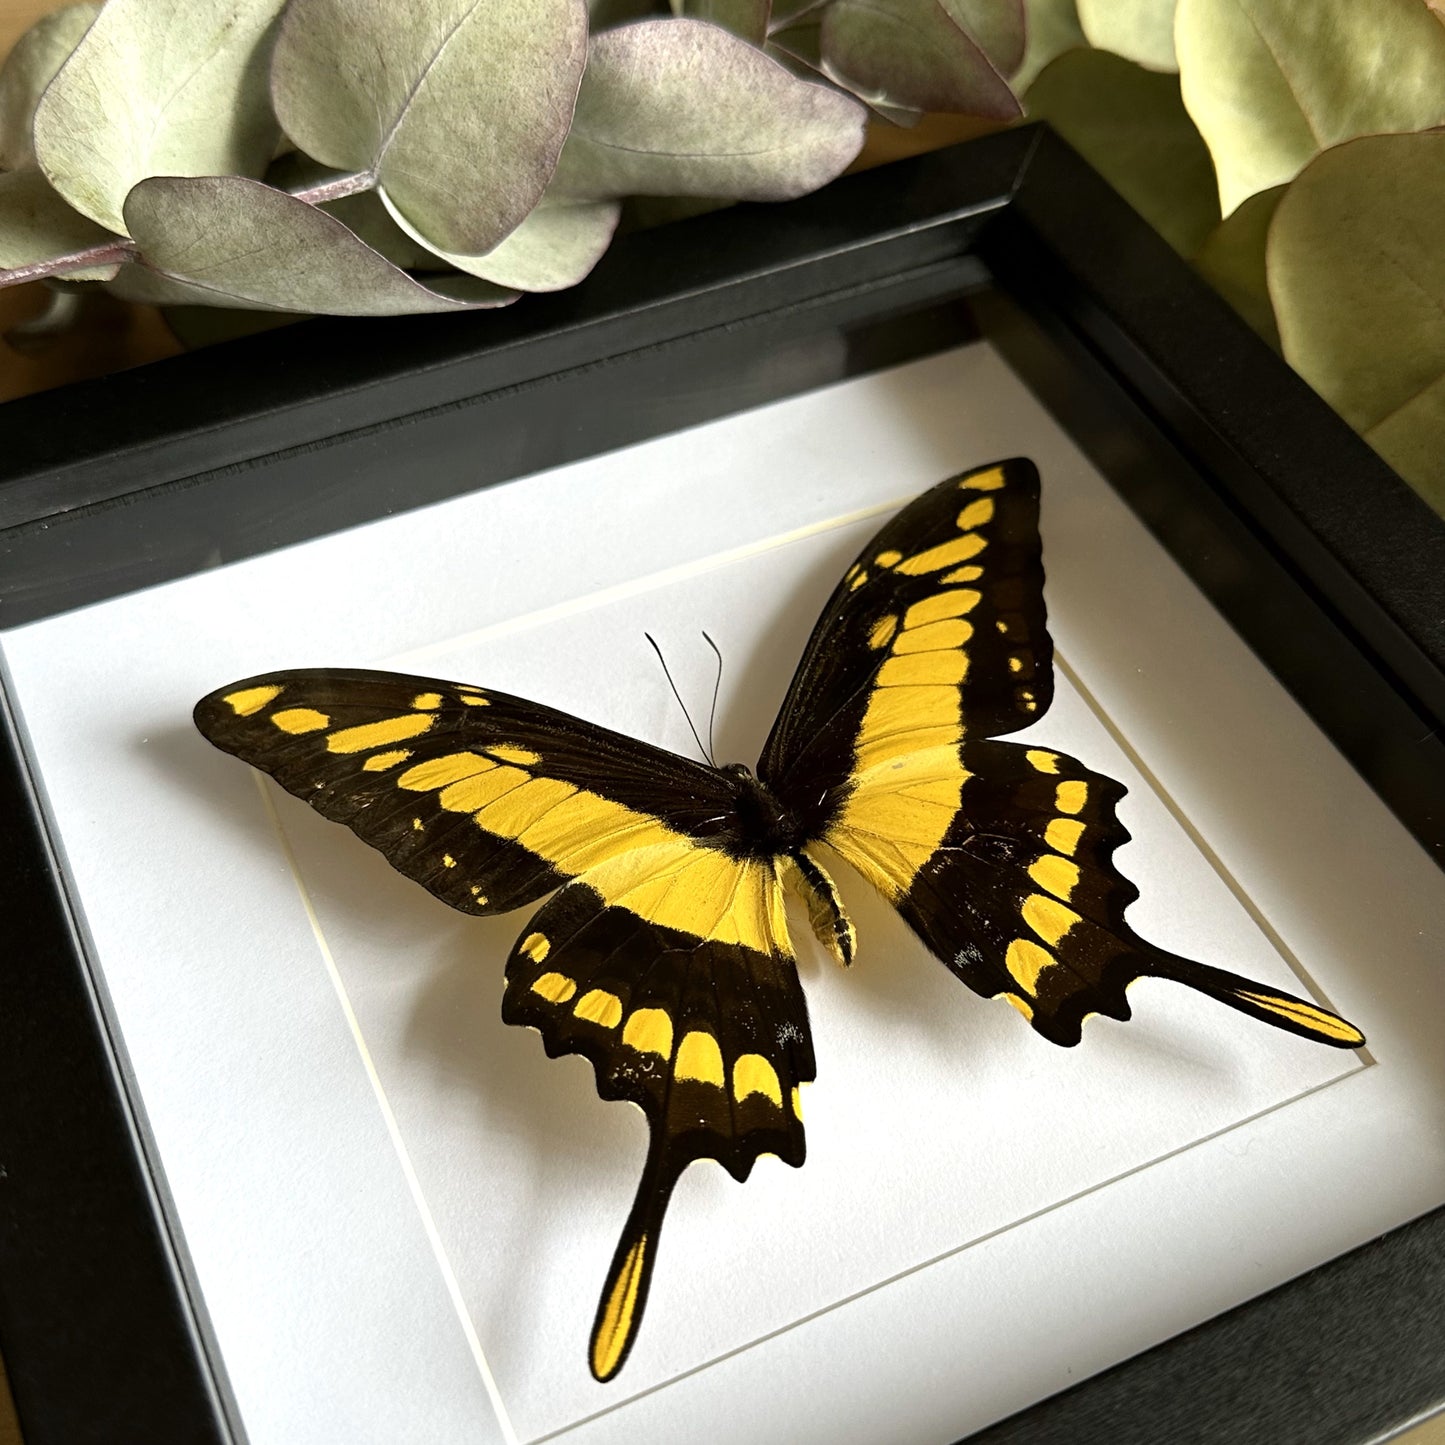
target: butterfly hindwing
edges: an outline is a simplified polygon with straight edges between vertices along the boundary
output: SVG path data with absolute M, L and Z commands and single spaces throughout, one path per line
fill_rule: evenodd
M 1315 1004 L 1169 953 L 1137 936 L 1124 917 L 1139 891 L 1112 862 L 1112 854 L 1129 836 L 1114 812 L 1125 788 L 1059 751 L 1000 741 L 965 742 L 961 756 L 967 776 L 958 813 L 942 844 L 900 891 L 855 839 L 839 837 L 834 845 L 868 871 L 924 942 L 966 985 L 984 996 L 1005 996 L 1050 1042 L 1077 1044 L 1083 1021 L 1091 1014 L 1128 1019 L 1127 986 L 1141 976 L 1157 976 L 1188 984 L 1281 1028 L 1341 1047 L 1358 1047 L 1364 1039 L 1354 1028 Z
M 670 851 L 651 849 L 613 858 L 567 885 L 534 916 L 508 960 L 503 1019 L 539 1029 L 549 1056 L 577 1052 L 592 1061 L 601 1097 L 635 1102 L 648 1118 L 651 1142 L 639 1190 L 609 1271 L 593 1331 L 589 1362 L 598 1380 L 610 1379 L 624 1363 L 643 1311 L 666 1206 L 682 1169 L 698 1158 L 713 1158 L 742 1180 L 760 1153 L 773 1153 L 795 1167 L 803 1162 L 805 1145 L 797 1089 L 816 1074 L 806 1011 L 792 956 L 776 871 L 769 859 L 738 859 L 694 846 Z M 656 900 L 665 895 L 681 900 L 665 924 Z

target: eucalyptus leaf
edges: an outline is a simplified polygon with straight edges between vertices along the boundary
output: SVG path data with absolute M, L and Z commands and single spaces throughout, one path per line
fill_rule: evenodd
M 555 187 L 558 198 L 606 199 L 629 195 L 701 196 L 769 201 L 789 199 L 816 189 L 838 175 L 857 154 L 863 141 L 864 108 L 831 88 L 798 79 L 776 61 L 721 28 L 691 19 L 645 21 L 594 37 L 571 131 L 557 168 Z
M 1176 0 L 1077 0 L 1078 15 L 1084 34 L 1092 46 L 1112 52 L 1149 69 L 1165 72 L 1178 72 L 1174 41 Z
M 942 7 L 959 28 L 971 38 L 1003 75 L 1012 76 L 1018 69 L 1026 50 L 1026 0 L 940 0 Z
M 1285 187 L 1275 187 L 1250 197 L 1216 228 L 1195 257 L 1196 268 L 1271 346 L 1280 350 L 1279 334 L 1268 290 L 1266 267 L 1266 243 L 1269 227 Z
M 370 190 L 323 203 L 321 208 L 340 221 L 363 241 L 397 267 L 409 271 L 441 271 L 448 268 L 437 253 L 424 246 L 398 224 L 376 191 Z M 295 186 L 283 186 L 286 191 L 295 190 Z
M 821 48 L 826 73 L 868 102 L 924 111 L 951 111 L 1010 121 L 1020 114 L 1019 104 L 1000 70 L 977 41 L 960 26 L 938 0 L 832 0 L 822 13 Z
M 1437 509 L 1445 512 L 1445 301 L 1445 133 L 1368 136 L 1324 152 L 1306 167 L 1280 200 L 1270 230 L 1266 254 L 1269 282 L 1285 358 Z
M 767 38 L 771 9 L 770 0 L 672 0 L 673 15 L 709 22 L 720 26 L 758 46 L 762 46 Z
M 1026 0 L 1025 7 L 1027 44 L 1022 62 L 1010 82 L 1016 94 L 1023 95 L 1047 64 L 1066 50 L 1084 47 L 1088 44 L 1079 21 L 1075 0 Z
M 1419 0 L 1179 0 L 1175 35 L 1185 104 L 1213 153 L 1225 215 L 1251 194 L 1288 181 L 1320 150 L 1366 133 L 1421 130 L 1445 122 L 1445 25 Z
M 477 257 L 438 251 L 433 253 L 463 272 L 521 291 L 542 292 L 558 290 L 577 284 L 592 270 L 611 242 L 622 208 L 618 201 L 583 202 L 543 200 L 508 237 L 489 253 Z
M 16 170 L 34 160 L 31 129 L 35 110 L 43 91 L 82 38 L 102 7 L 96 3 L 71 4 L 44 16 L 19 39 L 0 69 L 0 170 Z
M 118 238 L 68 206 L 57 194 L 37 168 L 33 167 L 0 173 L 0 269 L 11 269 L 71 254 Z M 116 273 L 117 264 L 69 272 L 71 279 L 107 279 Z
M 145 263 L 126 267 L 112 287 L 120 294 L 140 300 L 342 315 L 383 315 L 471 309 L 507 304 L 516 294 L 466 276 L 427 286 L 411 278 L 324 211 L 254 180 L 239 177 L 155 178 L 139 183 L 126 200 L 126 220 Z
M 260 174 L 274 150 L 278 134 L 266 92 L 267 33 L 284 0 L 109 0 L 43 95 L 33 121 L 37 161 L 59 193 L 76 209 L 114 231 L 124 230 L 123 203 L 132 186 L 150 175 Z
M 586 57 L 587 9 L 582 0 L 313 0 L 291 0 L 277 42 L 272 75 L 274 102 L 284 130 L 303 150 L 330 167 L 373 174 L 389 203 L 428 244 L 464 254 L 488 253 L 518 226 L 542 196 L 567 133 Z
M 1106 51 L 1074 49 L 1059 56 L 1046 67 L 1026 94 L 1028 116 L 1049 121 L 1181 254 L 1192 255 L 1221 219 L 1209 152 L 1184 109 L 1177 77 L 1146 70 Z

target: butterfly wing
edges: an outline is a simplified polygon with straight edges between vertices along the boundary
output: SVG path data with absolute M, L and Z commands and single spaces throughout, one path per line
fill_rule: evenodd
M 372 671 L 277 672 L 222 688 L 196 706 L 196 724 L 210 741 L 274 776 L 283 786 L 382 851 L 394 866 L 458 909 L 482 915 L 511 909 L 559 889 L 524 929 L 507 965 L 503 1019 L 539 1029 L 549 1056 L 575 1051 L 591 1059 L 602 1098 L 631 1100 L 649 1117 L 651 1143 L 639 1190 L 607 1279 L 593 1332 L 591 1364 L 599 1380 L 620 1370 L 640 1324 L 664 1214 L 676 1179 L 692 1160 L 713 1157 L 741 1180 L 763 1151 L 800 1165 L 805 1151 L 796 1087 L 815 1076 L 809 1030 L 773 862 L 743 847 L 734 781 L 728 775 L 522 699 L 442 681 Z
M 975 992 L 1008 997 L 1043 1036 L 1058 1044 L 1075 1044 L 1087 1014 L 1127 1018 L 1126 984 L 1143 974 L 1175 979 L 1289 1031 L 1344 1048 L 1363 1043 L 1359 1031 L 1312 1003 L 1169 953 L 1139 938 L 1123 919 L 1137 893 L 1111 859 L 1127 836 L 1114 811 L 1124 787 L 1058 752 L 994 740 L 1041 717 L 1052 698 L 1052 646 L 1046 628 L 1038 529 L 1039 474 L 1028 461 L 1012 460 L 952 478 L 911 503 L 865 548 L 823 611 L 765 751 L 760 773 L 813 841 L 829 845 L 875 885 L 938 957 Z
M 310 670 L 263 675 L 220 689 L 197 704 L 194 722 L 209 741 L 267 773 L 330 819 L 344 823 L 403 872 L 455 907 L 475 915 L 503 912 L 535 900 L 614 854 L 678 839 L 725 844 L 735 833 L 731 793 L 721 773 L 654 747 L 525 700 L 440 680 L 361 670 Z
M 714 1158 L 741 1181 L 762 1152 L 800 1166 L 805 1150 L 797 1087 L 816 1074 L 806 1012 L 783 912 L 781 889 L 771 859 L 737 860 L 697 846 L 673 849 L 651 848 L 612 859 L 571 882 L 539 910 L 509 959 L 503 1015 L 507 1022 L 537 1027 L 549 1054 L 580 1053 L 592 1062 L 602 1098 L 630 1100 L 643 1110 L 651 1127 L 649 1153 L 635 1201 L 607 1276 L 592 1335 L 589 1363 L 598 1380 L 609 1380 L 625 1362 L 643 1312 L 665 1209 L 677 1178 L 693 1159 Z M 687 899 L 687 926 L 661 922 L 657 900 Z

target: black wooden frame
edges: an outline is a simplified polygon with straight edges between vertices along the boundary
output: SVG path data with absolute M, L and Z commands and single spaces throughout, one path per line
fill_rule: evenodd
M 0 406 L 0 628 L 619 446 L 941 348 L 981 331 L 999 347 L 1141 517 L 1439 862 L 1445 855 L 1445 525 L 1049 130 L 1032 125 L 846 180 L 788 207 L 744 207 L 622 239 L 582 287 L 484 315 L 310 323 Z M 237 1440 L 242 1436 L 147 1145 L 143 1113 L 126 1083 L 123 1041 L 113 1039 L 16 730 L 0 710 L 0 1339 L 28 1445 Z M 1445 1403 L 1445 1211 L 1434 1213 L 975 1437 L 987 1442 L 1267 1440 L 1357 1445 Z

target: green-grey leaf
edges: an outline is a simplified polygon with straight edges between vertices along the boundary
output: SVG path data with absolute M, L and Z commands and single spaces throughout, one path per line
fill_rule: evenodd
M 126 200 L 126 218 L 145 265 L 126 267 L 112 288 L 132 299 L 343 315 L 384 315 L 469 309 L 506 304 L 515 294 L 466 276 L 425 286 L 394 266 L 327 213 L 260 182 L 238 177 L 157 178 L 139 183 Z
M 37 160 L 54 186 L 73 207 L 113 230 L 122 231 L 124 199 L 135 183 L 151 175 L 260 174 L 273 151 L 278 133 L 266 94 L 267 32 L 283 0 L 109 0 L 43 95 L 35 114 L 34 139 Z
M 15 170 L 29 163 L 34 157 L 30 128 L 41 94 L 88 29 L 101 8 L 98 3 L 71 4 L 44 16 L 19 39 L 0 69 L 0 170 Z
M 1250 197 L 1216 228 L 1195 257 L 1195 266 L 1254 329 L 1278 351 L 1281 343 L 1268 290 L 1265 258 L 1268 229 L 1285 187 L 1275 187 Z
M 429 247 L 431 253 L 467 273 L 519 291 L 540 292 L 559 290 L 576 284 L 588 274 L 608 248 L 622 208 L 617 201 L 584 202 L 544 200 L 521 224 L 492 251 L 482 256 L 467 256 Z M 425 245 L 422 237 L 413 235 L 415 242 Z
M 1266 254 L 1270 290 L 1286 359 L 1408 480 L 1440 510 L 1445 513 L 1445 279 L 1445 133 L 1368 136 L 1324 152 L 1306 167 L 1280 200 L 1270 231 Z
M 771 9 L 770 0 L 672 0 L 673 14 L 719 25 L 755 45 L 762 46 L 766 40 Z
M 586 56 L 587 14 L 584 0 L 302 0 L 292 0 L 280 29 L 273 66 L 273 96 L 284 131 L 306 152 L 333 168 L 371 172 L 395 209 L 419 232 L 449 250 L 473 255 L 489 251 L 518 226 L 542 196 L 566 136 Z
M 1079 21 L 1090 44 L 1119 55 L 1147 68 L 1164 72 L 1178 72 L 1174 43 L 1174 25 L 1177 0 L 1077 0 Z
M 116 239 L 114 235 L 73 210 L 56 193 L 37 168 L 31 167 L 0 174 L 0 269 L 9 269 L 49 260 Z M 113 264 L 100 268 L 91 268 L 66 273 L 73 279 L 108 279 L 118 268 Z
M 1079 22 L 1075 0 L 1025 0 L 1027 45 L 1020 67 L 1010 81 L 1016 94 L 1024 95 L 1033 81 L 1048 63 L 1066 50 L 1085 46 L 1087 42 Z
M 1046 67 L 1025 96 L 1029 117 L 1048 120 L 1181 253 L 1191 256 L 1220 220 L 1215 181 L 1208 151 L 1182 106 L 1177 76 L 1148 71 L 1107 51 L 1077 50 L 1063 53 Z
M 866 100 L 909 109 L 956 112 L 1004 120 L 1017 118 L 1021 108 L 999 68 L 977 41 L 962 28 L 938 0 L 832 0 L 822 12 L 821 51 L 829 75 Z
M 1445 25 L 1418 0 L 1179 0 L 1175 35 L 1185 104 L 1210 148 L 1218 174 L 1222 209 L 1226 215 L 1248 196 L 1291 179 L 1321 149 L 1367 133 L 1420 130 L 1445 122 Z
M 861 149 L 865 112 L 860 105 L 826 86 L 804 82 L 758 50 L 718 27 L 685 18 L 639 22 L 593 38 L 572 130 L 558 165 L 555 188 L 558 198 L 606 199 L 629 195 L 691 195 L 768 201 L 789 199 L 817 188 L 838 175 Z
M 940 0 L 942 7 L 959 28 L 967 34 L 1004 76 L 1012 76 L 1017 70 L 1024 56 L 1026 45 L 1026 0 Z
M 362 192 L 324 203 L 321 209 L 334 216 L 363 241 L 397 267 L 410 271 L 442 271 L 447 268 L 435 252 L 427 248 L 402 228 L 387 209 L 379 193 L 373 190 Z

